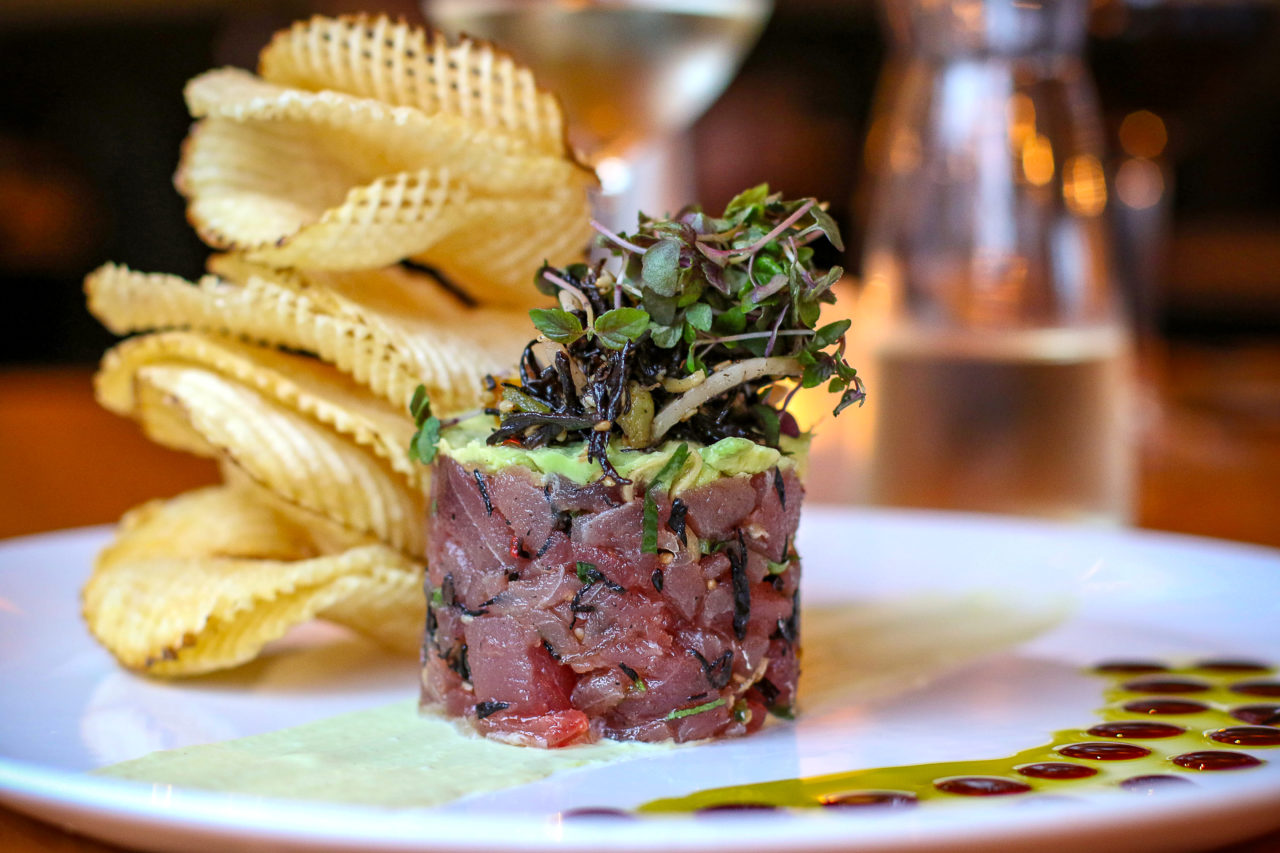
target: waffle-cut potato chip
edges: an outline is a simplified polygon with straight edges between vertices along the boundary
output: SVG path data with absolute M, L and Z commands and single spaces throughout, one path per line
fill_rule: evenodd
M 153 502 L 127 515 L 114 544 L 102 553 L 82 596 L 83 614 L 92 633 L 123 665 L 159 676 L 195 675 L 240 664 L 254 658 L 265 644 L 282 636 L 290 627 L 318 616 L 346 624 L 395 649 L 410 653 L 416 648 L 424 607 L 421 594 L 421 567 L 394 550 L 380 545 L 357 546 L 335 554 L 314 555 L 306 532 L 233 488 L 217 487 L 192 492 L 166 502 Z
M 187 139 L 176 181 L 188 202 L 188 217 L 206 242 L 216 248 L 237 250 L 257 261 L 279 267 L 338 270 L 369 269 L 412 257 L 442 269 L 454 267 L 451 250 L 437 246 L 454 234 L 482 235 L 495 269 L 518 264 L 520 275 L 490 273 L 485 265 L 463 266 L 454 275 L 457 284 L 481 304 L 522 304 L 528 301 L 528 277 L 545 260 L 560 266 L 580 259 L 590 238 L 589 177 L 562 160 L 558 167 L 542 159 L 512 163 L 489 155 L 476 143 L 452 159 L 447 147 L 419 154 L 413 167 L 405 156 L 394 161 L 383 148 L 365 150 L 363 141 L 303 122 L 203 119 Z M 531 264 L 529 251 L 515 253 L 512 246 L 538 246 Z M 531 176 L 502 190 L 502 182 L 525 173 Z
M 278 33 L 259 56 L 259 74 L 269 82 L 315 91 L 329 89 L 402 106 L 412 106 L 430 115 L 441 113 L 462 117 L 479 126 L 501 132 L 529 146 L 536 153 L 560 155 L 567 151 L 565 118 L 556 97 L 538 89 L 531 73 L 488 44 L 464 38 L 451 47 L 442 34 L 382 17 L 348 16 L 336 18 L 315 17 Z
M 192 366 L 211 370 L 329 428 L 385 460 L 396 471 L 421 488 L 425 482 L 428 469 L 408 458 L 408 448 L 415 430 L 406 410 L 395 408 L 335 368 L 316 359 L 197 332 L 163 332 L 129 339 L 108 352 L 94 381 L 98 402 L 110 411 L 127 416 L 137 409 L 134 378 L 139 370 L 151 365 Z
M 255 480 L 229 460 L 225 459 L 218 462 L 224 488 L 235 490 L 245 499 L 273 513 L 273 517 L 286 519 L 293 528 L 304 531 L 309 538 L 316 554 L 333 554 L 363 545 L 380 544 L 374 537 L 354 531 L 333 519 L 289 501 Z
M 147 429 L 157 417 L 167 424 L 181 422 L 212 449 L 217 458 L 240 469 L 244 474 L 289 502 L 325 516 L 360 534 L 367 534 L 412 556 L 425 552 L 425 495 L 380 459 L 327 428 L 274 403 L 254 391 L 208 370 L 186 366 L 155 365 L 142 367 L 134 373 L 136 405 L 132 415 L 157 442 L 170 438 Z M 188 450 L 186 439 L 179 438 L 176 446 Z
M 482 287 L 487 295 L 479 301 L 496 305 L 518 305 L 529 298 L 531 279 L 546 261 L 555 266 L 564 266 L 557 258 L 574 258 L 589 241 L 592 233 L 589 216 L 581 210 L 582 200 L 569 193 L 543 203 L 543 210 L 511 204 L 498 218 L 502 223 L 501 251 L 495 251 L 495 238 L 479 229 L 460 230 L 445 238 L 418 260 L 436 266 L 451 280 L 459 283 L 469 294 L 476 295 L 474 288 Z M 545 228 L 546 223 L 557 223 L 557 228 Z
M 206 243 L 216 248 L 242 250 L 259 260 L 279 266 L 299 266 L 326 269 L 356 269 L 382 266 L 425 251 L 443 237 L 471 223 L 468 187 L 452 178 L 447 168 L 424 168 L 369 177 L 336 157 L 316 152 L 307 126 L 278 123 L 238 123 L 222 120 L 204 120 L 187 137 L 176 183 L 188 201 L 188 218 Z
M 233 126 L 266 124 L 265 134 L 228 132 L 227 146 L 244 145 L 247 149 L 282 136 L 298 147 L 296 155 L 335 162 L 353 183 L 397 172 L 417 170 L 427 164 L 438 169 L 448 169 L 478 197 L 543 197 L 569 186 L 581 187 L 593 180 L 589 170 L 561 156 L 506 153 L 507 139 L 460 117 L 446 114 L 428 115 L 413 107 L 396 107 L 383 102 L 332 91 L 310 92 L 271 84 L 239 69 L 225 68 L 207 72 L 189 81 L 184 94 L 191 116 Z M 310 169 L 313 165 L 294 157 L 277 164 L 280 170 Z
M 260 500 L 249 490 L 224 484 L 197 489 L 170 499 L 155 499 L 128 511 L 119 522 L 112 542 L 99 554 L 98 563 L 102 565 L 160 557 L 177 558 L 210 557 L 283 560 L 304 559 L 320 555 L 309 530 Z
M 405 412 L 415 386 L 424 383 L 437 413 L 447 415 L 480 406 L 484 375 L 510 371 L 528 337 L 528 315 L 514 311 L 462 308 L 427 276 L 396 268 L 353 273 L 283 272 L 253 264 L 235 256 L 224 256 L 210 262 L 222 278 L 207 275 L 196 285 L 174 275 L 138 273 L 116 265 L 105 265 L 86 277 L 89 308 L 107 328 L 119 334 L 157 329 L 188 329 L 229 335 L 315 354 Z

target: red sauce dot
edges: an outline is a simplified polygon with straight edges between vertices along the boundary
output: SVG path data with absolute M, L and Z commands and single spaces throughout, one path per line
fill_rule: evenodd
M 1246 682 L 1238 682 L 1230 687 L 1232 691 L 1240 694 L 1272 697 L 1273 696 L 1280 696 L 1280 681 L 1248 681 Z
M 1203 703 L 1192 700 L 1182 699 L 1141 699 L 1128 702 L 1123 706 L 1124 710 L 1135 713 L 1143 713 L 1152 715 L 1181 714 L 1190 714 L 1203 712 L 1209 710 L 1209 706 Z
M 1018 766 L 1015 770 L 1022 775 L 1034 778 L 1049 779 L 1074 779 L 1090 777 L 1097 774 L 1097 770 L 1087 766 L 1065 762 L 1045 762 Z
M 1245 753 L 1207 750 L 1188 753 L 1172 757 L 1174 763 L 1189 769 L 1211 771 L 1239 769 L 1261 765 L 1263 761 Z
M 1162 694 L 1174 694 L 1204 692 L 1210 690 L 1210 685 L 1202 681 L 1180 678 L 1169 678 L 1154 677 L 1132 680 L 1123 685 L 1124 689 L 1129 691 Z
M 1131 777 L 1120 782 L 1120 787 L 1126 790 L 1142 793 L 1156 793 L 1160 791 L 1186 786 L 1194 786 L 1193 782 L 1185 777 L 1172 775 L 1155 774 Z
M 1096 737 L 1133 738 L 1140 739 L 1173 737 L 1186 732 L 1183 727 L 1165 723 L 1141 720 L 1137 721 L 1122 721 L 1099 724 L 1088 729 L 1087 733 Z
M 1129 661 L 1120 660 L 1116 661 L 1106 661 L 1095 666 L 1094 671 L 1102 673 L 1129 674 L 1155 673 L 1168 671 L 1168 667 L 1160 663 L 1151 661 Z
M 1194 668 L 1203 670 L 1221 672 L 1267 672 L 1272 669 L 1267 664 L 1251 660 L 1229 659 L 1212 659 L 1197 663 Z
M 971 776 L 973 777 L 956 777 L 934 781 L 934 787 L 943 792 L 965 796 L 998 796 L 1023 793 L 1030 791 L 1031 787 L 1025 783 L 1015 780 L 999 777 Z
M 1144 757 L 1150 754 L 1150 750 L 1134 744 L 1114 742 L 1086 742 L 1068 745 L 1057 749 L 1060 754 L 1073 758 L 1099 760 L 1130 760 Z
M 834 808 L 888 807 L 893 808 L 911 807 L 919 804 L 916 796 L 910 793 L 894 791 L 856 791 L 826 796 L 819 801 L 823 807 Z
M 1260 704 L 1235 707 L 1230 712 L 1231 716 L 1244 722 L 1256 725 L 1280 725 L 1280 705 L 1270 704 Z
M 564 812 L 562 816 L 565 819 L 596 818 L 623 819 L 631 820 L 636 818 L 636 814 L 619 809 L 603 807 L 585 807 Z
M 1244 746 L 1271 746 L 1280 745 L 1280 728 L 1274 728 L 1266 726 L 1234 726 L 1220 729 L 1209 733 L 1208 737 L 1216 742 Z

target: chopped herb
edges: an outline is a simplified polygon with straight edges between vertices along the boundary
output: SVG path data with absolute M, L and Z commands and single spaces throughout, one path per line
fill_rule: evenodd
M 643 505 L 642 553 L 656 554 L 658 550 L 657 543 L 657 538 L 659 515 L 658 508 L 652 493 L 652 488 L 645 492 Z
M 700 705 L 689 708 L 673 710 L 662 719 L 670 721 L 706 712 L 725 705 L 726 701 L 723 697 Z
M 595 579 L 591 578 L 590 573 L 594 572 L 598 575 L 599 574 L 594 564 L 588 562 L 578 561 L 576 564 L 576 573 L 578 578 L 581 583 L 588 585 L 595 582 Z
M 769 575 L 779 575 L 786 571 L 791 565 L 790 559 L 786 559 L 781 562 L 767 561 L 767 570 Z
M 749 705 L 745 700 L 739 699 L 733 704 L 731 713 L 735 721 L 745 723 L 750 721 L 751 717 L 751 713 Z
M 438 587 L 431 591 L 430 603 L 436 607 L 444 606 L 443 596 L 441 591 Z
M 682 469 L 689 456 L 689 448 L 686 443 L 682 443 L 673 451 L 671 456 L 651 482 L 650 488 L 668 488 L 675 477 Z
M 484 719 L 499 711 L 509 708 L 509 703 L 498 701 L 483 701 L 476 704 L 475 708 L 477 719 Z

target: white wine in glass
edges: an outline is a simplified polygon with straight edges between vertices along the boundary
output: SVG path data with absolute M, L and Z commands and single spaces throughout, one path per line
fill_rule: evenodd
M 425 13 L 434 24 L 453 34 L 464 33 L 494 42 L 534 70 L 540 83 L 564 99 L 571 126 L 571 143 L 599 168 L 605 195 L 625 195 L 631 188 L 627 163 L 652 143 L 668 140 L 685 130 L 721 94 L 760 32 L 772 8 L 770 0 L 424 0 Z

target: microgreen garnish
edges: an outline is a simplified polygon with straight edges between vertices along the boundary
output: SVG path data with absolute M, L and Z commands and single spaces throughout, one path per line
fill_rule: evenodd
M 410 443 L 409 458 L 422 464 L 430 464 L 436 456 L 441 427 L 441 421 L 432 414 L 429 399 L 424 385 L 419 384 L 410 399 L 409 409 L 417 429 Z
M 490 444 L 511 443 L 528 448 L 585 439 L 589 458 L 598 461 L 606 474 L 623 483 L 607 456 L 612 438 L 633 449 L 649 449 L 670 438 L 707 443 L 737 435 L 773 447 L 799 430 L 785 408 L 796 388 L 823 385 L 839 396 L 835 414 L 865 397 L 861 379 L 845 359 L 848 319 L 819 326 L 821 305 L 835 301 L 831 288 L 842 274 L 841 268 L 815 269 L 811 242 L 824 237 L 839 249 L 843 246 L 835 222 L 814 199 L 786 201 L 762 184 L 736 196 L 718 218 L 691 206 L 670 219 L 641 218 L 634 234 L 615 234 L 596 224 L 600 245 L 612 251 L 615 262 L 540 269 L 534 286 L 558 299 L 558 307 L 533 309 L 530 316 L 542 337 L 525 348 L 513 394 L 502 393 L 501 424 L 489 439 Z

